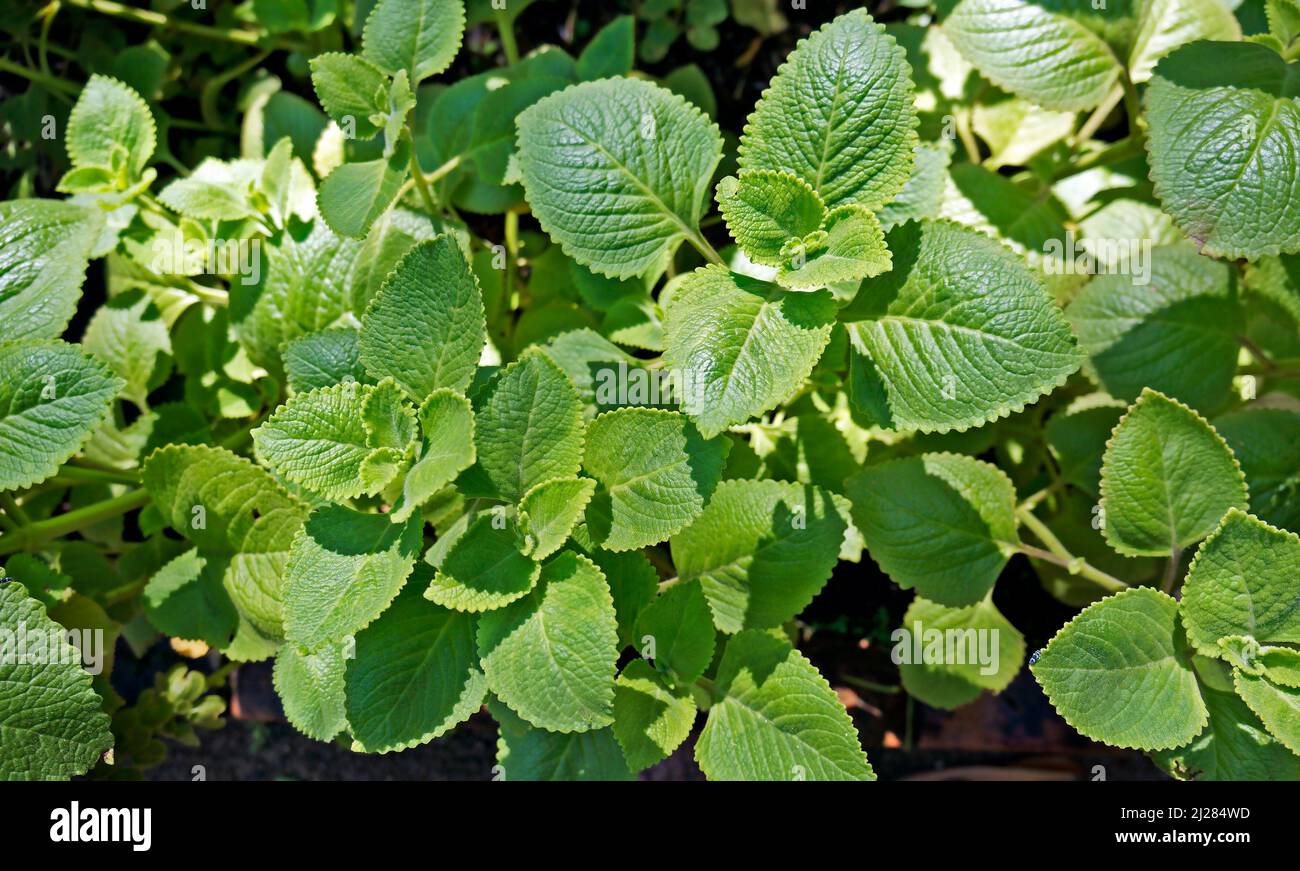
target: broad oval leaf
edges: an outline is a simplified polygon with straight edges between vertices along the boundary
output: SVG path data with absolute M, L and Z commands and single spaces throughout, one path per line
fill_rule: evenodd
M 1121 66 L 1104 40 L 1069 15 L 1069 3 L 1025 0 L 962 0 L 942 22 L 943 30 L 948 39 L 981 74 L 1000 87 L 1048 109 L 1076 112 L 1093 108 L 1103 101 L 1119 79 Z
M 273 684 L 284 708 L 286 718 L 302 733 L 319 741 L 329 741 L 348 726 L 345 705 L 346 650 L 351 640 L 350 636 L 339 642 L 325 645 L 314 651 L 304 651 L 293 645 L 284 645 L 277 654 L 273 670 Z
M 653 660 L 658 672 L 674 674 L 678 685 L 688 685 L 697 681 L 714 659 L 716 633 L 712 615 L 700 584 L 694 581 L 684 580 L 669 587 L 642 607 L 636 622 L 636 645 L 644 657 Z
M 646 273 L 683 240 L 699 238 L 699 224 L 714 171 L 721 158 L 722 140 L 715 124 L 680 97 L 644 80 L 610 79 L 580 84 L 545 98 L 518 117 L 520 166 L 529 203 L 545 231 L 561 244 L 567 254 L 598 273 L 621 279 Z
M 1207 253 L 1223 258 L 1255 260 L 1265 255 L 1300 251 L 1300 175 L 1294 170 L 1300 146 L 1300 64 L 1287 62 L 1264 44 L 1201 41 L 1180 48 L 1157 63 L 1145 97 L 1150 130 L 1147 146 L 1156 195 L 1181 229 Z
M 904 615 L 902 625 L 891 637 L 896 643 L 894 648 L 903 685 L 909 694 L 932 706 L 951 709 L 970 701 L 982 691 L 1002 692 L 1019 673 L 1025 657 L 1024 636 L 999 612 L 989 595 L 975 605 L 963 608 L 949 608 L 918 596 Z M 958 639 L 949 658 L 948 638 Z
M 406 70 L 412 87 L 417 86 L 422 80 L 445 70 L 455 58 L 459 51 L 466 21 L 464 2 L 460 0 L 379 0 L 366 19 L 363 36 L 363 53 L 366 58 L 391 74 Z
M 1218 655 L 1218 640 L 1230 636 L 1250 636 L 1260 642 L 1300 643 L 1300 596 L 1294 583 L 1300 568 L 1300 536 L 1272 526 L 1235 508 L 1229 511 L 1212 535 L 1201 546 L 1191 564 L 1182 591 L 1182 613 L 1190 641 L 1206 655 Z
M 541 572 L 540 564 L 524 553 L 522 536 L 515 522 L 493 512 L 485 512 L 474 518 L 463 534 L 456 538 L 440 561 L 437 573 L 425 591 L 425 598 L 446 608 L 469 612 L 479 612 L 500 608 L 528 594 L 535 587 Z
M 613 601 L 602 573 L 590 560 L 565 550 L 544 567 L 537 588 L 524 599 L 480 617 L 477 638 L 479 654 L 491 691 L 530 724 L 554 732 L 583 732 L 611 725 L 616 661 L 618 656 L 617 633 Z
M 0 344 L 0 491 L 24 489 L 55 474 L 60 465 L 76 453 L 110 412 L 111 404 L 124 384 L 101 363 L 85 355 L 78 347 L 58 340 L 23 340 Z
M 475 617 L 451 611 L 422 599 L 421 573 L 418 569 L 410 584 L 376 621 L 356 635 L 356 657 L 346 664 L 346 717 L 353 738 L 363 751 L 381 753 L 418 746 L 443 734 L 481 708 L 487 691 L 486 680 L 480 668 L 475 643 Z
M 1089 357 L 1089 368 L 1110 395 L 1130 403 L 1147 386 L 1199 408 L 1212 409 L 1222 404 L 1230 391 L 1240 346 L 1237 338 L 1244 330 L 1243 309 L 1233 292 L 1228 265 L 1200 255 L 1192 246 L 1183 243 L 1151 249 L 1146 269 L 1133 274 L 1099 274 L 1084 287 L 1066 309 L 1066 316 L 1074 328 L 1081 348 Z
M 1210 534 L 1230 508 L 1246 509 L 1247 494 L 1244 476 L 1231 450 L 1205 419 L 1187 406 L 1147 388 L 1119 422 L 1104 453 L 1100 483 L 1105 537 L 1114 549 L 1128 555 L 1166 555 L 1184 549 Z
M 832 21 L 798 44 L 754 109 L 740 143 L 740 165 L 743 170 L 763 169 L 790 172 L 807 182 L 830 209 L 853 203 L 875 211 L 898 195 L 911 173 L 917 137 L 911 73 L 904 50 L 863 10 L 855 10 Z
M 1092 604 L 1059 630 L 1030 669 L 1061 716 L 1082 735 L 1118 747 L 1161 751 L 1183 746 L 1197 736 L 1208 722 L 1208 712 L 1186 653 L 1179 647 L 1178 602 L 1169 596 L 1149 588 L 1133 588 Z
M 156 148 L 156 125 L 149 107 L 136 91 L 114 78 L 96 74 L 91 77 L 82 90 L 67 121 L 66 142 L 69 157 L 74 166 L 115 169 L 114 153 L 118 153 L 132 179 L 139 178 Z
M 104 703 L 92 687 L 91 675 L 83 669 L 81 652 L 68 641 L 67 631 L 48 617 L 44 605 L 29 597 L 23 585 L 6 579 L 0 586 L 0 629 L 10 641 L 0 662 L 0 763 L 0 780 L 47 780 L 66 779 L 86 773 L 113 744 L 109 718 L 101 709 Z M 30 651 L 28 656 L 15 655 L 11 641 L 27 633 L 38 634 L 55 646 L 53 650 Z
M 801 239 L 820 228 L 826 211 L 820 197 L 805 180 L 789 173 L 773 170 L 754 170 L 740 174 L 740 178 L 726 177 L 717 186 L 717 199 L 721 213 L 733 238 L 753 263 L 776 266 L 782 263 L 781 252 L 788 241 Z
M 364 514 L 341 506 L 327 505 L 313 511 L 295 538 L 285 570 L 284 595 L 284 623 L 286 640 L 310 650 L 339 641 L 367 626 L 388 607 L 405 583 L 419 553 L 422 524 L 416 519 L 394 524 L 387 515 Z
M 666 361 L 679 385 L 681 406 L 708 438 L 777 406 L 805 382 L 829 341 L 837 310 L 830 292 L 806 293 L 787 292 L 780 287 L 731 272 L 720 266 L 705 266 L 687 277 L 668 308 L 665 325 Z
M 1013 252 L 982 234 L 944 221 L 901 224 L 886 236 L 894 268 L 866 285 L 843 315 L 853 341 L 857 401 L 885 428 L 944 432 L 977 426 L 1018 411 L 1061 384 L 1079 367 L 1080 359 L 1070 328 L 1046 287 Z
M 697 710 L 695 702 L 689 691 L 670 688 L 645 660 L 634 660 L 626 665 L 617 680 L 615 688 L 613 731 L 632 771 L 640 771 L 666 758 L 685 740 L 693 726 Z
M 997 467 L 961 454 L 928 454 L 869 465 L 847 482 L 847 493 L 853 505 L 853 518 L 872 557 L 891 578 L 903 588 L 916 588 L 919 594 L 941 605 L 960 607 L 976 604 L 986 596 L 1019 542 L 1015 513 L 1016 494 L 1011 480 Z
M 500 728 L 497 746 L 497 777 L 506 781 L 625 781 L 634 779 L 611 727 L 583 732 L 561 733 L 533 727 L 496 699 L 489 697 L 488 709 Z
M 598 488 L 587 509 L 586 520 L 592 539 L 602 548 L 613 551 L 631 550 L 663 541 L 697 519 L 717 485 L 730 443 L 721 437 L 707 441 L 687 418 L 675 412 L 629 407 L 602 414 L 590 424 L 583 467 L 598 481 Z
M 847 505 L 820 488 L 778 481 L 733 480 L 721 483 L 698 519 L 671 539 L 672 556 L 681 581 L 698 579 L 719 630 L 733 634 L 743 629 L 777 627 L 803 610 L 831 576 L 849 523 Z
M 875 780 L 875 775 L 859 743 L 856 728 L 827 681 L 806 658 L 782 639 L 761 630 L 747 630 L 733 637 L 726 647 L 715 681 L 719 695 L 710 708 L 706 724 L 696 744 L 695 757 L 702 770 L 712 780 Z
M 442 235 L 414 247 L 397 265 L 363 315 L 359 341 L 361 360 L 374 378 L 393 377 L 417 404 L 441 387 L 464 392 L 472 379 L 485 341 L 484 309 L 479 285 L 456 240 L 450 235 Z
M 581 463 L 583 447 L 583 404 L 575 388 L 558 365 L 538 350 L 530 350 L 498 375 L 488 396 L 476 413 L 476 441 L 478 462 L 502 499 L 515 503 L 534 486 L 557 477 L 575 477 Z
M 63 332 L 75 311 L 85 276 L 88 258 L 99 236 L 101 225 L 92 211 L 65 201 L 29 199 L 0 203 L 0 341 L 28 338 L 55 338 Z

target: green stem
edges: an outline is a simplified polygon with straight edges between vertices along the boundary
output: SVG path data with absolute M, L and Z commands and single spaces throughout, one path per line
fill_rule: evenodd
M 687 237 L 688 241 L 700 252 L 702 256 L 711 263 L 725 267 L 726 263 L 718 252 L 704 237 L 697 228 L 693 233 L 689 233 Z
M 883 684 L 850 675 L 842 675 L 841 678 L 844 682 L 858 689 L 885 694 L 898 694 L 901 690 L 900 686 Z
M 1172 594 L 1177 577 L 1178 570 L 1180 563 L 1182 552 L 1181 548 L 1173 548 L 1168 561 L 1162 584 L 1162 590 L 1167 594 Z
M 1050 529 L 1029 510 L 1022 507 L 1017 509 L 1016 517 L 1025 526 L 1049 549 L 1047 551 L 1025 544 L 1019 545 L 1019 551 L 1028 556 L 1055 564 L 1065 568 L 1072 574 L 1076 574 L 1087 579 L 1112 592 L 1118 592 L 1128 588 L 1128 584 L 1092 566 L 1081 558 L 1073 556 Z
M 11 73 L 22 77 L 53 91 L 71 95 L 77 94 L 80 89 L 77 85 L 59 78 L 45 75 L 39 71 L 33 70 L 4 58 L 0 58 L 0 71 Z
M 520 60 L 519 51 L 513 28 L 512 22 L 506 20 L 504 16 L 498 15 L 496 19 L 500 41 L 508 64 L 513 65 Z
M 1113 111 L 1125 97 L 1125 89 L 1121 86 L 1116 86 L 1085 122 L 1074 138 L 1074 142 L 1077 145 L 1088 142 Z
M 1078 160 L 1061 168 L 1054 173 L 1052 181 L 1058 181 L 1097 167 L 1112 164 L 1141 154 L 1143 150 L 1143 141 L 1140 135 L 1134 134 L 1103 149 L 1085 155 Z
M 109 0 L 62 0 L 69 5 L 160 29 L 169 29 L 196 36 L 248 46 L 256 46 L 264 43 L 288 50 L 296 50 L 304 48 L 296 44 L 279 40 L 269 40 L 263 32 L 239 28 L 222 28 L 176 19 L 152 10 L 140 9 Z
M 150 498 L 147 490 L 137 489 L 105 501 L 71 511 L 61 515 L 24 526 L 0 540 L 0 555 L 19 551 L 36 544 L 72 533 L 105 520 L 125 514 L 147 504 Z
M 68 464 L 60 469 L 56 476 L 69 482 L 88 483 L 130 484 L 139 486 L 140 478 L 138 473 L 127 471 L 117 471 L 86 467 Z
M 14 496 L 10 493 L 0 494 L 0 507 L 3 507 L 6 515 L 13 519 L 18 525 L 25 525 L 30 522 L 25 511 L 19 506 Z
M 410 171 L 416 187 L 427 211 L 432 215 L 437 215 L 439 212 L 428 181 L 419 164 L 414 146 L 410 153 Z

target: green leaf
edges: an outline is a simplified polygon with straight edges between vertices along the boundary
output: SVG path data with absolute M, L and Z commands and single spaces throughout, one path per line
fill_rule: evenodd
M 847 482 L 847 493 L 853 504 L 853 519 L 872 557 L 895 582 L 905 589 L 915 587 L 921 596 L 948 607 L 973 606 L 985 597 L 1019 542 L 1015 514 L 1016 495 L 1011 480 L 998 468 L 968 456 L 953 454 L 926 454 L 867 466 Z
M 343 500 L 380 490 L 396 472 L 376 474 L 376 464 L 399 461 L 413 439 L 415 412 L 404 402 L 392 380 L 374 386 L 348 382 L 295 395 L 251 434 L 258 458 L 283 478 L 330 499 Z M 402 431 L 394 433 L 395 444 L 383 434 L 396 421 Z
M 787 260 L 776 277 L 777 283 L 784 287 L 799 290 L 808 290 L 840 284 L 856 284 L 865 278 L 877 276 L 891 267 L 891 255 L 885 244 L 883 231 L 874 215 L 861 207 L 843 206 L 828 214 L 823 230 L 793 245 L 786 245 Z
M 1132 402 L 1147 386 L 1199 408 L 1214 409 L 1223 403 L 1231 388 L 1240 346 L 1236 337 L 1244 332 L 1243 307 L 1233 291 L 1228 265 L 1202 256 L 1190 245 L 1183 243 L 1151 249 L 1145 274 L 1107 274 L 1095 276 L 1079 293 L 1065 311 L 1083 350 L 1089 357 L 1089 368 L 1105 390 L 1118 399 Z
M 1200 40 L 1237 41 L 1242 38 L 1242 29 L 1231 10 L 1216 0 L 1145 0 L 1140 6 L 1137 30 L 1129 56 L 1129 77 L 1135 84 L 1149 80 L 1156 63 L 1161 58 L 1182 45 Z
M 24 489 L 55 474 L 61 464 L 75 454 L 104 420 L 124 383 L 102 364 L 84 354 L 78 347 L 56 340 L 25 340 L 0 344 L 0 491 Z
M 141 290 L 131 290 L 109 299 L 94 313 L 83 337 L 83 348 L 104 363 L 126 383 L 121 393 L 141 409 L 148 409 L 147 394 L 164 380 L 168 366 L 164 366 L 172 350 L 170 331 L 158 308 Z
M 593 548 L 589 552 L 590 557 L 602 571 L 610 588 L 617 613 L 620 649 L 634 645 L 636 639 L 634 630 L 636 621 L 641 611 L 657 594 L 660 578 L 653 566 L 644 554 L 634 551 L 617 553 Z M 580 535 L 587 538 L 585 525 L 575 529 L 575 540 Z
M 479 617 L 478 649 L 491 691 L 532 725 L 555 732 L 583 732 L 611 725 L 616 661 L 618 657 L 615 612 L 609 590 L 599 569 L 587 559 L 566 550 L 544 566 L 538 587 L 524 599 Z
M 31 199 L 0 203 L 0 340 L 31 338 L 56 338 L 63 332 L 75 312 L 85 277 L 88 257 L 99 236 L 100 222 L 94 212 L 65 201 Z
M 879 211 L 877 216 L 883 229 L 887 232 L 906 221 L 916 221 L 939 214 L 943 201 L 950 157 L 945 146 L 932 143 L 922 143 L 915 148 L 915 168 L 900 193 L 889 203 Z
M 668 307 L 665 328 L 665 360 L 680 384 L 682 406 L 706 436 L 715 436 L 729 427 L 776 407 L 802 386 L 828 343 L 837 310 L 830 293 L 789 293 L 774 285 L 729 272 L 725 267 L 709 266 L 690 273 Z
M 425 601 L 421 594 L 421 575 L 420 570 L 387 611 L 356 636 L 356 658 L 347 664 L 346 687 L 347 719 L 355 742 L 366 752 L 385 752 L 417 746 L 439 737 L 481 708 L 488 688 L 479 664 L 475 643 L 475 618 Z
M 701 584 L 683 579 L 651 600 L 640 610 L 635 629 L 636 645 L 644 657 L 652 660 L 659 671 L 672 670 L 679 686 L 695 683 L 713 661 L 716 636 L 712 615 Z
M 407 178 L 410 158 L 410 143 L 404 138 L 390 157 L 361 162 L 346 163 L 333 170 L 320 185 L 317 201 L 319 212 L 331 229 L 342 236 L 358 239 L 364 238 L 372 226 L 390 206 Z
M 310 62 L 312 84 L 319 100 L 326 112 L 339 126 L 359 140 L 368 140 L 383 129 L 371 121 L 371 116 L 387 114 L 388 104 L 389 78 L 381 69 L 360 57 L 340 52 L 330 52 L 313 57 Z
M 581 519 L 595 489 L 596 482 L 588 478 L 557 478 L 534 486 L 523 496 L 519 506 L 520 528 L 530 549 L 528 554 L 535 560 L 544 560 L 562 547 L 574 527 Z
M 393 377 L 415 402 L 421 402 L 439 387 L 465 392 L 474 374 L 485 340 L 483 303 L 478 283 L 454 237 L 443 235 L 417 245 L 399 262 L 365 312 L 360 333 L 360 355 L 369 373 L 376 378 Z
M 830 209 L 849 204 L 862 205 L 875 212 L 897 195 L 911 173 L 917 137 L 912 82 L 904 50 L 862 9 L 840 16 L 801 42 L 783 65 L 754 110 L 741 141 L 739 162 L 742 170 L 767 169 L 793 173 L 808 183 Z
M 1206 655 L 1218 655 L 1218 640 L 1227 636 L 1251 636 L 1260 642 L 1300 643 L 1300 600 L 1295 591 L 1295 577 L 1300 568 L 1300 537 L 1267 524 L 1253 516 L 1235 509 L 1229 511 L 1212 535 L 1202 545 L 1189 567 L 1182 593 L 1182 613 L 1190 641 Z
M 726 647 L 715 683 L 720 695 L 709 710 L 707 722 L 696 744 L 696 759 L 703 771 L 712 780 L 875 780 L 875 775 L 860 746 L 855 727 L 831 687 L 806 658 L 782 639 L 761 630 L 748 630 L 733 637 Z
M 1115 550 L 1128 555 L 1164 555 L 1180 551 L 1210 534 L 1230 508 L 1247 508 L 1247 493 L 1244 477 L 1230 449 L 1205 419 L 1185 405 L 1147 388 L 1118 424 L 1104 454 L 1101 477 L 1101 499 L 1106 540 Z
M 616 18 L 600 30 L 585 47 L 577 62 L 578 75 L 583 82 L 609 77 L 626 76 L 632 71 L 635 58 L 635 18 L 630 15 L 623 15 Z
M 1036 3 L 1029 0 L 961 0 L 942 22 L 943 32 L 956 48 L 982 75 L 1000 87 L 1047 109 L 1075 112 L 1091 109 L 1101 103 L 1118 81 L 1122 69 L 1105 41 L 1082 23 L 1069 16 L 1070 4 L 1063 2 Z
M 310 653 L 291 645 L 284 645 L 277 654 L 273 670 L 273 683 L 290 723 L 306 735 L 319 741 L 330 741 L 348 726 L 345 704 L 345 675 L 347 668 L 346 652 L 350 649 L 352 640 L 350 636 L 337 643 L 327 644 Z
M 283 353 L 283 360 L 290 389 L 296 393 L 308 392 L 315 389 L 334 386 L 347 381 L 372 383 L 360 359 L 358 330 L 348 328 L 334 328 L 305 334 L 288 342 Z
M 587 82 L 542 99 L 519 117 L 520 166 L 529 203 L 546 233 L 559 242 L 569 256 L 605 276 L 622 278 L 645 274 L 684 239 L 700 239 L 698 226 L 713 173 L 721 159 L 722 139 L 714 123 L 682 98 L 646 81 L 624 79 Z
M 1247 482 L 1251 512 L 1265 522 L 1287 529 L 1300 529 L 1300 412 L 1270 408 L 1247 408 L 1216 418 L 1213 425 L 1230 447 L 1241 466 Z
M 781 253 L 787 242 L 802 239 L 820 228 L 826 211 L 820 197 L 806 181 L 786 172 L 771 170 L 756 170 L 740 174 L 740 179 L 729 175 L 717 185 L 717 200 L 723 217 L 732 236 L 752 262 L 772 266 L 780 266 L 783 260 Z
M 585 515 L 592 538 L 603 549 L 614 551 L 632 550 L 659 542 L 680 531 L 699 516 L 717 485 L 730 443 L 721 437 L 707 441 L 687 418 L 675 412 L 630 407 L 599 415 L 589 427 L 584 466 L 599 484 Z
M 413 88 L 426 78 L 442 72 L 450 65 L 459 51 L 465 26 L 465 9 L 462 0 L 379 0 L 366 21 L 363 37 L 363 53 L 365 58 L 392 74 L 406 70 Z
M 1090 394 L 1075 401 L 1049 418 L 1044 429 L 1044 434 L 1056 460 L 1060 475 L 1063 480 L 1093 497 L 1099 496 L 1102 459 L 1111 434 L 1126 410 L 1126 406 L 1104 394 Z
M 1199 734 L 1208 722 L 1208 713 L 1187 656 L 1178 644 L 1178 603 L 1173 598 L 1150 588 L 1133 588 L 1090 605 L 1058 632 L 1030 669 L 1061 716 L 1082 735 L 1117 747 L 1163 751 L 1185 745 Z
M 236 325 L 240 340 L 253 361 L 274 371 L 280 364 L 282 346 L 288 341 L 303 335 L 334 326 L 348 311 L 347 279 L 361 244 L 336 235 L 322 222 L 316 222 L 310 234 L 300 242 L 290 238 L 268 255 L 263 285 L 246 315 L 237 316 L 233 302 L 231 319 Z
M 1237 693 L 1260 719 L 1271 734 L 1296 755 L 1300 757 L 1300 690 L 1276 685 L 1265 677 L 1253 676 L 1236 669 L 1234 677 Z
M 536 585 L 541 573 L 541 565 L 523 552 L 523 538 L 515 522 L 493 512 L 485 512 L 476 517 L 465 532 L 451 544 L 425 594 L 425 598 L 442 606 L 460 611 L 478 612 L 501 608 L 528 594 Z
M 349 307 L 359 318 L 397 265 L 418 243 L 430 241 L 443 233 L 454 235 L 462 244 L 462 252 L 468 247 L 468 236 L 463 226 L 456 223 L 415 212 L 398 204 L 384 214 L 371 228 L 358 254 L 349 279 L 350 287 Z
M 934 707 L 955 708 L 983 690 L 1001 693 L 1018 674 L 1025 658 L 1024 636 L 998 611 L 989 595 L 975 605 L 963 608 L 949 608 L 917 596 L 902 619 L 901 636 L 895 631 L 894 659 L 898 661 L 902 684 L 909 694 Z
M 697 520 L 671 539 L 673 560 L 682 581 L 698 579 L 718 628 L 727 633 L 778 626 L 801 612 L 831 577 L 848 524 L 848 508 L 823 489 L 776 481 L 735 480 L 722 482 Z
M 200 640 L 217 649 L 225 649 L 234 637 L 239 619 L 235 606 L 223 587 L 223 576 L 228 561 L 201 556 L 196 549 L 191 549 L 162 566 L 149 581 L 144 590 L 144 606 L 150 622 L 160 631 L 174 638 Z
M 515 503 L 534 486 L 554 478 L 576 476 L 582 459 L 583 443 L 582 401 L 562 370 L 540 351 L 529 350 L 497 377 L 486 400 L 476 413 L 476 440 L 478 461 L 501 497 Z
M 1300 251 L 1300 178 L 1294 171 L 1294 155 L 1300 148 L 1300 102 L 1297 98 L 1300 64 L 1289 64 L 1266 46 L 1250 43 L 1202 42 L 1186 45 L 1159 61 L 1148 86 L 1145 105 L 1150 127 L 1147 148 L 1156 195 L 1182 231 L 1209 254 L 1223 258 L 1255 260 L 1265 255 Z
M 1236 781 L 1294 780 L 1300 777 L 1300 758 L 1292 754 L 1269 734 L 1260 720 L 1235 693 L 1214 691 L 1203 685 L 1201 691 L 1209 713 L 1209 722 L 1205 730 L 1189 744 L 1174 750 L 1153 753 L 1153 760 L 1175 777 L 1186 780 Z
M 82 90 L 68 118 L 66 146 L 70 160 L 77 167 L 98 167 L 116 169 L 115 152 L 120 153 L 131 180 L 140 176 L 153 154 L 156 146 L 156 126 L 148 105 L 133 89 L 113 78 L 96 74 L 91 77 Z
M 0 629 L 9 640 L 0 668 L 0 780 L 64 780 L 86 773 L 113 744 L 109 718 L 101 709 L 103 703 L 92 687 L 92 676 L 81 668 L 81 652 L 68 641 L 67 632 L 47 616 L 44 606 L 29 596 L 21 583 L 0 583 Z M 50 644 L 21 657 L 9 648 L 21 633 L 38 634 Z
M 617 679 L 615 689 L 613 732 L 632 771 L 640 771 L 657 763 L 671 754 L 686 739 L 695 721 L 696 705 L 689 691 L 670 689 L 644 660 L 635 660 L 627 664 Z
M 159 200 L 169 208 L 185 217 L 203 221 L 232 221 L 258 217 L 259 212 L 250 198 L 253 188 L 260 175 L 260 161 L 240 160 L 228 163 L 208 157 L 190 174 L 172 181 L 159 194 Z
M 494 778 L 507 781 L 624 781 L 634 779 L 612 730 L 607 728 L 571 733 L 562 733 L 533 728 L 499 701 L 489 698 L 489 711 L 499 724 L 498 753 Z
M 361 513 L 339 506 L 328 505 L 313 511 L 295 538 L 285 571 L 284 592 L 284 630 L 288 642 L 311 649 L 338 641 L 368 625 L 386 609 L 403 586 L 421 549 L 421 523 L 414 519 L 405 523 L 392 523 L 387 516 Z
M 918 429 L 924 432 L 963 431 L 1018 411 L 1061 384 L 1081 362 L 1068 324 L 1044 285 L 1011 250 L 975 231 L 945 222 L 906 223 L 889 232 L 887 243 L 893 254 L 893 270 L 871 281 L 870 292 L 860 294 L 843 314 L 855 349 L 854 359 L 872 416 L 889 429 Z
M 282 637 L 282 590 L 290 546 L 308 513 L 266 470 L 223 449 L 204 446 L 170 445 L 153 452 L 145 462 L 143 479 L 154 506 L 167 524 L 198 546 L 200 555 L 229 559 L 222 584 L 241 615 L 240 635 L 265 639 L 268 646 Z M 263 658 L 273 651 L 262 646 L 264 653 L 254 658 Z
M 1072 134 L 1077 123 L 1074 113 L 1047 110 L 1028 101 L 1008 95 L 1005 99 L 978 103 L 973 106 L 971 125 L 974 131 L 988 146 L 991 153 L 983 165 L 993 170 L 1006 166 L 1027 166 L 1034 157 Z
M 395 520 L 403 521 L 454 480 L 459 473 L 472 465 L 475 459 L 475 426 L 473 413 L 469 401 L 459 393 L 444 389 L 431 393 L 419 411 L 422 438 L 413 464 L 405 476 L 401 498 L 392 513 Z

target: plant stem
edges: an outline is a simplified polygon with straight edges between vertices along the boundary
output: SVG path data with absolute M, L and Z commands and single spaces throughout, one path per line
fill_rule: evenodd
M 299 49 L 304 47 L 279 40 L 268 40 L 265 34 L 257 31 L 240 28 L 220 28 L 172 18 L 156 11 L 136 8 L 109 0 L 62 0 L 69 5 L 149 26 L 247 46 L 257 46 L 265 42 L 287 50 Z
M 1182 552 L 1180 548 L 1175 548 L 1172 549 L 1166 568 L 1162 584 L 1162 590 L 1167 594 L 1172 594 L 1176 580 Z
M 1074 138 L 1075 145 L 1084 143 L 1091 139 L 1096 132 L 1120 102 L 1124 99 L 1125 91 L 1123 87 L 1117 85 L 1085 122 Z
M 704 237 L 697 228 L 693 233 L 689 233 L 687 237 L 688 241 L 700 252 L 702 256 L 711 263 L 725 267 L 726 263 L 718 252 Z
M 410 153 L 410 170 L 416 187 L 427 210 L 431 216 L 439 213 L 438 209 L 427 179 L 423 173 L 418 161 L 415 148 L 412 146 Z M 412 141 L 414 138 L 413 133 L 411 133 Z
M 1064 567 L 1072 574 L 1076 574 L 1087 579 L 1112 592 L 1118 592 L 1128 588 L 1128 584 L 1092 566 L 1082 559 L 1074 556 L 1070 553 L 1051 530 L 1029 510 L 1020 507 L 1016 512 L 1016 517 L 1037 536 L 1048 549 L 1047 551 L 1021 543 L 1019 547 L 1020 553 Z
M 973 112 L 961 112 L 955 120 L 956 130 L 969 162 L 973 164 L 979 164 L 981 159 L 979 146 L 972 129 L 972 122 Z
M 497 15 L 496 20 L 500 40 L 508 64 L 513 65 L 520 60 L 519 51 L 512 24 L 501 15 Z
M 12 493 L 4 493 L 0 495 L 0 507 L 3 507 L 6 515 L 13 519 L 18 525 L 25 525 L 30 522 L 26 513 L 18 504 Z
M 841 678 L 844 682 L 858 689 L 885 694 L 898 694 L 901 690 L 900 686 L 883 684 L 850 675 L 842 675 Z
M 1114 163 L 1139 155 L 1143 149 L 1143 140 L 1139 135 L 1134 134 L 1101 150 L 1085 155 L 1075 162 L 1061 168 L 1053 174 L 1052 181 L 1058 181 L 1097 167 Z
M 107 519 L 125 514 L 147 504 L 150 498 L 146 489 L 136 489 L 116 497 L 51 518 L 26 525 L 0 539 L 0 555 L 15 552 L 50 539 L 66 535 Z
M 0 71 L 7 72 L 20 76 L 45 87 L 53 91 L 71 95 L 77 94 L 80 90 L 78 86 L 62 79 L 47 75 L 4 58 L 0 57 Z
M 92 483 L 128 484 L 139 485 L 140 478 L 138 473 L 127 471 L 114 471 L 68 464 L 60 469 L 56 476 L 69 482 Z

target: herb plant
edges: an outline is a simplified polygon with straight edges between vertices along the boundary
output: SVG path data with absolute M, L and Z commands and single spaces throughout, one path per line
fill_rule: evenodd
M 1062 717 L 1085 737 L 1145 752 L 1177 778 L 1300 779 L 1300 446 L 1300 6 L 1267 0 L 1263 17 L 1206 0 L 1063 4 L 976 0 L 905 9 L 885 26 L 857 8 L 799 41 L 750 113 L 738 141 L 714 121 L 718 106 L 699 67 L 635 76 L 636 20 L 616 17 L 575 57 L 555 45 L 519 53 L 516 5 L 436 0 L 242 5 L 225 25 L 77 0 L 67 5 L 257 53 L 212 76 L 199 101 L 203 124 L 216 121 L 224 87 L 279 51 L 320 108 L 268 76 L 245 89 L 239 138 L 180 143 L 192 122 L 168 113 L 176 82 L 95 69 L 82 86 L 51 74 L 43 29 L 35 67 L 10 52 L 0 68 L 34 83 L 10 113 L 12 198 L 0 205 L 0 641 L 0 777 L 132 774 L 157 761 L 158 739 L 217 725 L 224 671 L 209 679 L 180 667 L 129 707 L 70 644 L 66 630 L 106 632 L 141 653 L 161 632 L 181 652 L 217 651 L 229 664 L 269 660 L 287 719 L 307 736 L 381 754 L 438 739 L 484 707 L 499 726 L 497 779 L 628 779 L 676 751 L 701 721 L 693 756 L 710 779 L 874 779 L 873 769 L 837 693 L 796 646 L 795 622 L 843 562 L 878 567 L 915 596 L 902 630 L 992 633 L 996 668 L 929 654 L 899 663 L 903 688 L 925 704 L 948 709 L 1005 689 L 1026 664 L 1026 640 L 994 604 L 994 586 L 1012 558 L 1027 558 L 1049 593 L 1081 611 L 1030 659 L 1030 670 Z M 645 39 L 667 20 L 708 51 L 727 4 L 640 4 L 643 60 L 669 50 Z M 506 63 L 474 73 L 461 52 L 466 28 L 494 28 Z M 51 158 L 21 117 L 54 96 L 72 107 L 47 117 L 64 154 Z M 773 34 L 801 12 L 736 3 Z M 63 162 L 55 199 L 40 184 L 50 160 Z

